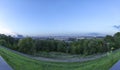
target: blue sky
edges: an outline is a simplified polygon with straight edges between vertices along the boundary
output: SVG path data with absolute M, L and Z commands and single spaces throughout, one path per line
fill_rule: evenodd
M 84 33 L 95 32 L 109 34 L 117 32 L 119 30 L 114 29 L 113 26 L 116 25 L 120 25 L 120 0 L 0 0 L 0 33 L 11 33 L 13 32 L 26 35 L 42 35 L 61 34 L 69 34 Z

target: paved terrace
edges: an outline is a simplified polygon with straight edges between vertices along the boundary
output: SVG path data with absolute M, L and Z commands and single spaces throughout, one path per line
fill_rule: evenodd
M 120 70 L 120 59 L 117 63 L 112 66 L 113 67 L 109 69 L 111 70 Z
M 0 55 L 0 70 L 13 70 L 5 61 Z

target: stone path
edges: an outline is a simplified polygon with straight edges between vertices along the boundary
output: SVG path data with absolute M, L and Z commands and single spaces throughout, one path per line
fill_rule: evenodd
M 117 63 L 112 66 L 113 67 L 109 69 L 111 70 L 120 70 L 120 59 Z
M 5 61 L 0 55 L 0 70 L 13 70 Z

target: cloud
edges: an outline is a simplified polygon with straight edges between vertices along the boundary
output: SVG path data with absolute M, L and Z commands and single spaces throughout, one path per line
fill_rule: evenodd
M 120 30 L 120 25 L 114 25 L 113 27 L 118 30 Z

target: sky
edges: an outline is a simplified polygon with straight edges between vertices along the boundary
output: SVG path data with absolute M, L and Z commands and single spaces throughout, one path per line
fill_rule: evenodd
M 116 32 L 119 31 L 112 26 L 116 25 L 120 25 L 120 0 L 0 0 L 0 33 L 6 33 L 10 34 L 17 33 L 25 35 L 40 35 L 65 34 L 69 34 L 86 33 L 95 32 L 100 33 L 111 34 Z

